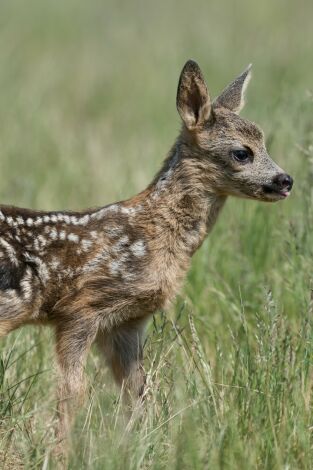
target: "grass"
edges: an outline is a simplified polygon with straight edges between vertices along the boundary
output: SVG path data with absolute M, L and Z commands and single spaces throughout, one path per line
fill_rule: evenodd
M 313 214 L 312 45 L 312 1 L 217 2 L 174 0 L 168 2 L 55 0 L 51 2 L 6 0 L 0 6 L 0 202 L 45 209 L 80 208 L 102 204 L 134 194 L 148 184 L 176 136 L 180 123 L 174 106 L 178 75 L 185 60 L 191 57 L 199 61 L 214 96 L 252 60 L 254 71 L 244 115 L 261 124 L 268 138 L 268 148 L 273 158 L 296 178 L 291 198 L 280 204 L 270 205 L 230 199 L 214 230 L 200 251 L 196 254 L 184 288 L 170 312 L 158 314 L 149 327 L 145 350 L 149 392 L 143 409 L 126 415 L 121 406 L 119 394 L 95 350 L 90 354 L 87 369 L 89 396 L 74 425 L 72 450 L 68 468 L 73 469 L 238 469 L 310 469 L 313 465 L 313 418 L 312 414 L 313 358 Z M 55 468 L 48 453 L 53 443 L 52 427 L 55 405 L 52 331 L 28 326 L 1 340 L 0 383 L 0 456 L 3 468 Z

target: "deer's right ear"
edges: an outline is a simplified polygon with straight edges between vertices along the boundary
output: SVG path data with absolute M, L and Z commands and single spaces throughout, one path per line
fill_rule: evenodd
M 177 109 L 183 121 L 188 129 L 191 130 L 201 126 L 209 117 L 211 109 L 211 103 L 206 84 L 201 71 L 197 63 L 190 59 L 185 65 L 181 73 L 178 86 L 176 103 L 177 105 Z

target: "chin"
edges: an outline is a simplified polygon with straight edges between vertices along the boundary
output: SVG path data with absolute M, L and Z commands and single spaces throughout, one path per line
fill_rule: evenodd
M 261 190 L 257 191 L 252 194 L 244 193 L 234 195 L 241 198 L 247 199 L 265 202 L 272 203 L 280 201 L 285 199 L 290 195 L 290 191 L 272 192 L 270 193 L 262 191 L 264 190 Z
M 268 202 L 271 203 L 280 201 L 285 199 L 289 196 L 290 192 L 289 191 L 285 191 L 283 192 L 277 192 L 267 193 L 263 192 L 259 195 L 254 199 L 260 200 L 264 202 Z

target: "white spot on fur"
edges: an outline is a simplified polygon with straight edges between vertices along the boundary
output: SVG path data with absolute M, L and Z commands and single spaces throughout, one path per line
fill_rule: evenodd
M 121 207 L 121 212 L 122 214 L 131 215 L 131 216 L 136 214 L 141 208 L 141 207 L 139 204 L 138 206 L 132 207 Z
M 63 230 L 59 232 L 59 236 L 61 240 L 65 240 L 66 238 L 66 232 Z
M 0 211 L 0 221 L 4 221 L 5 219 L 5 217 L 1 210 Z
M 49 272 L 47 267 L 43 260 L 40 257 L 31 255 L 30 254 L 26 252 L 24 255 L 27 260 L 32 262 L 36 264 L 37 268 L 38 274 L 40 278 L 45 285 L 48 280 L 49 280 Z
M 106 209 L 111 212 L 118 212 L 120 207 L 118 204 L 113 204 L 109 206 Z
M 56 240 L 58 237 L 58 233 L 56 229 L 54 228 L 53 227 L 50 231 L 50 235 L 49 233 L 51 239 Z
M 146 253 L 146 248 L 145 244 L 143 240 L 138 240 L 131 245 L 130 250 L 134 256 L 139 257 L 141 257 L 145 255 Z
M 85 215 L 81 218 L 79 220 L 79 224 L 81 225 L 85 225 L 89 222 L 90 218 L 91 217 L 87 214 Z
M 43 247 L 47 244 L 47 242 L 46 238 L 41 235 L 38 236 L 38 240 L 40 243 L 42 248 Z
M 56 214 L 52 214 L 50 218 L 52 222 L 56 223 L 58 220 L 58 216 Z
M 26 223 L 28 226 L 32 226 L 34 222 L 32 218 L 28 218 L 26 221 Z
M 10 260 L 13 264 L 18 265 L 18 261 L 16 255 L 16 253 L 14 247 L 7 242 L 7 241 L 2 238 L 0 238 L 0 243 L 6 251 Z
M 50 264 L 51 269 L 56 270 L 57 270 L 60 264 L 60 260 L 55 257 L 54 256 Z
M 99 220 L 108 212 L 106 208 L 102 209 L 92 214 L 91 215 L 92 218 L 97 218 L 95 219 Z
M 45 215 L 44 218 L 43 217 L 45 223 L 49 223 L 50 221 L 50 217 L 47 215 Z
M 112 204 L 112 205 L 105 207 L 91 214 L 90 218 L 95 218 L 98 220 L 99 220 L 105 216 L 108 212 L 115 212 L 115 213 L 119 212 L 120 208 L 121 207 L 117 204 Z
M 27 301 L 31 300 L 32 296 L 32 273 L 30 268 L 28 267 L 27 266 L 25 274 L 21 280 L 20 283 L 20 285 L 22 292 L 23 297 L 25 301 Z
M 117 252 L 118 252 L 123 249 L 125 245 L 129 242 L 129 238 L 126 234 L 119 239 L 112 249 L 112 251 Z
M 13 225 L 13 218 L 10 216 L 9 215 L 6 219 L 6 221 L 9 225 Z
M 34 246 L 35 250 L 39 251 L 40 249 L 39 240 L 36 238 L 34 241 Z
M 24 219 L 20 216 L 19 215 L 16 219 L 16 220 L 19 226 L 20 225 L 24 225 Z
M 41 225 L 43 221 L 42 217 L 37 217 L 34 223 L 37 227 L 38 226 Z
M 79 241 L 79 236 L 73 233 L 69 233 L 67 237 L 68 240 L 73 242 L 78 243 Z
M 98 237 L 98 233 L 96 231 L 92 231 L 91 230 L 90 235 L 92 239 L 97 239 Z
M 110 273 L 113 275 L 118 275 L 120 272 L 122 267 L 122 263 L 121 260 L 115 260 L 110 263 Z
M 111 262 L 109 267 L 110 269 L 110 273 L 113 275 L 117 275 L 121 274 L 123 275 L 124 264 L 128 257 L 126 254 L 122 254 L 118 259 L 114 260 Z

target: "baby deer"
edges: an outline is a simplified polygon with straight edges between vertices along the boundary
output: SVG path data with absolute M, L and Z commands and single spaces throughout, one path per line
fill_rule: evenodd
M 177 108 L 183 122 L 182 129 L 161 169 L 147 188 L 133 198 L 103 207 L 82 212 L 44 212 L 5 206 L 0 206 L 0 334 L 4 335 L 24 324 L 51 324 L 55 330 L 57 359 L 60 373 L 58 392 L 58 435 L 60 439 L 65 435 L 74 398 L 80 396 L 84 388 L 83 371 L 85 359 L 92 343 L 96 341 L 118 383 L 136 395 L 142 394 L 145 380 L 142 364 L 142 336 L 146 322 L 157 310 L 166 308 L 177 292 L 184 278 L 194 252 L 198 249 L 213 226 L 228 196 L 234 196 L 272 202 L 287 198 L 292 187 L 293 179 L 274 163 L 267 153 L 262 132 L 255 124 L 237 116 L 244 103 L 244 92 L 250 77 L 250 67 L 231 83 L 216 100 L 211 101 L 203 76 L 198 65 L 190 60 L 185 64 L 180 77 L 177 94 Z

